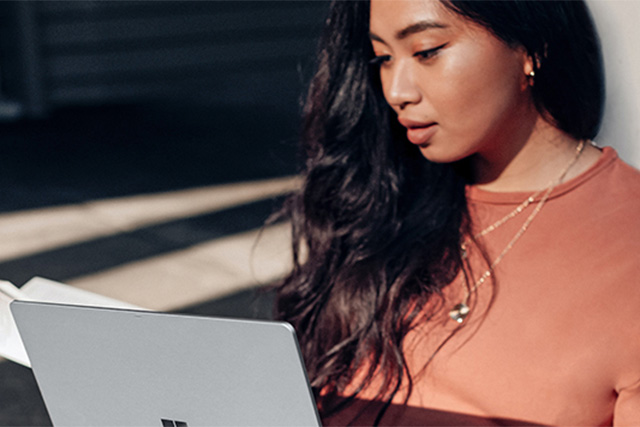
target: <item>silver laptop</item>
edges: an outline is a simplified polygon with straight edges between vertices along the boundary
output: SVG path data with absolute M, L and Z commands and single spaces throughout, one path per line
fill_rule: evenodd
M 11 309 L 32 365 L 34 374 L 54 426 L 151 426 L 162 427 L 231 426 L 319 426 L 320 422 L 293 328 L 285 322 L 230 319 L 20 301 L 13 301 Z

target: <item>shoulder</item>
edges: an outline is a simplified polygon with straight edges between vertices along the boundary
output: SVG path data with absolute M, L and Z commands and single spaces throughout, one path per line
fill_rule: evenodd
M 604 174 L 612 177 L 622 177 L 633 178 L 635 185 L 640 186 L 640 170 L 629 164 L 620 158 L 616 150 L 611 147 L 607 146 L 602 148 L 600 157 L 594 167 L 607 172 Z
M 637 217 L 640 210 L 640 171 L 621 160 L 613 148 L 605 147 L 602 156 L 591 177 L 578 188 L 580 203 L 572 206 L 580 210 L 574 214 L 579 218 L 576 222 L 581 234 L 587 239 L 580 240 L 593 251 L 592 256 L 611 263 L 609 268 L 626 266 L 629 274 L 628 279 L 640 283 L 631 275 L 636 274 L 640 275 L 640 222 Z M 634 291 L 640 296 L 637 287 Z
M 630 198 L 636 201 L 640 200 L 640 170 L 623 161 L 612 147 L 605 147 L 602 154 L 604 166 L 601 175 L 600 180 L 608 186 L 607 192 L 620 197 L 628 198 L 623 196 L 635 196 Z
M 591 210 L 585 217 L 590 218 L 589 227 L 582 229 L 588 241 L 583 242 L 592 253 L 586 258 L 593 269 L 595 280 L 592 288 L 600 290 L 592 295 L 599 308 L 591 307 L 596 311 L 601 310 L 608 315 L 600 317 L 610 339 L 615 338 L 616 344 L 610 342 L 610 363 L 619 366 L 616 390 L 627 389 L 640 379 L 640 342 L 637 338 L 640 334 L 640 322 L 637 315 L 637 309 L 640 305 L 640 224 L 637 217 L 640 210 L 640 171 L 622 160 L 612 148 L 605 147 L 602 154 L 604 162 L 601 171 L 588 182 Z
M 632 176 L 640 177 L 640 171 L 636 168 L 623 160 L 614 148 L 609 146 L 605 146 L 600 148 L 596 146 L 593 146 L 589 148 L 595 148 L 596 154 L 599 149 L 599 153 L 596 159 L 590 167 L 588 172 L 592 173 L 595 171 L 599 172 L 602 170 L 608 170 L 609 174 L 613 172 L 617 174 L 620 173 Z
M 583 209 L 594 219 L 604 222 L 621 221 L 632 226 L 640 232 L 640 221 L 637 221 L 637 214 L 640 207 L 640 171 L 622 160 L 617 154 L 615 150 L 609 147 L 605 147 L 602 152 L 601 157 L 591 170 L 582 177 L 583 182 L 579 183 L 578 188 L 583 204 Z

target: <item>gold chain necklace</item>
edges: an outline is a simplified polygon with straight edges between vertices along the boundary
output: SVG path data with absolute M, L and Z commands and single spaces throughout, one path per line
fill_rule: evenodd
M 544 192 L 542 197 L 531 214 L 527 218 L 520 229 L 516 233 L 489 267 L 474 284 L 471 288 L 466 290 L 466 294 L 462 301 L 456 305 L 450 310 L 449 315 L 452 319 L 458 323 L 462 323 L 470 312 L 468 301 L 472 293 L 476 291 L 492 274 L 493 270 L 525 232 L 545 204 L 554 188 L 561 183 L 572 166 L 576 163 L 582 152 L 585 145 L 585 141 L 581 141 L 577 147 L 575 155 L 556 180 L 551 182 L 547 188 L 536 192 L 530 196 L 515 209 L 504 217 L 497 221 L 474 236 L 475 239 L 484 236 L 497 228 L 521 212 L 534 201 L 536 197 Z M 461 247 L 463 263 L 467 256 L 466 242 L 462 242 Z

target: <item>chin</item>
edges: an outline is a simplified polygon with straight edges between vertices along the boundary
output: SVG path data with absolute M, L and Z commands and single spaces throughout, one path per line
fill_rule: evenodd
M 461 160 L 469 156 L 466 154 L 453 152 L 446 150 L 440 150 L 435 147 L 431 145 L 428 145 L 423 147 L 419 147 L 419 150 L 422 156 L 428 160 L 435 163 L 453 163 Z

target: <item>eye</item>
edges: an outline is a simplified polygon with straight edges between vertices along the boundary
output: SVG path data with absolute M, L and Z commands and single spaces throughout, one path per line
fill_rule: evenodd
M 435 56 L 441 49 L 445 47 L 448 43 L 445 43 L 441 45 L 434 48 L 417 52 L 413 55 L 413 56 L 418 58 L 422 60 L 427 60 Z
M 369 64 L 373 66 L 380 66 L 387 62 L 391 59 L 391 55 L 379 55 L 372 58 L 374 59 L 369 60 Z

